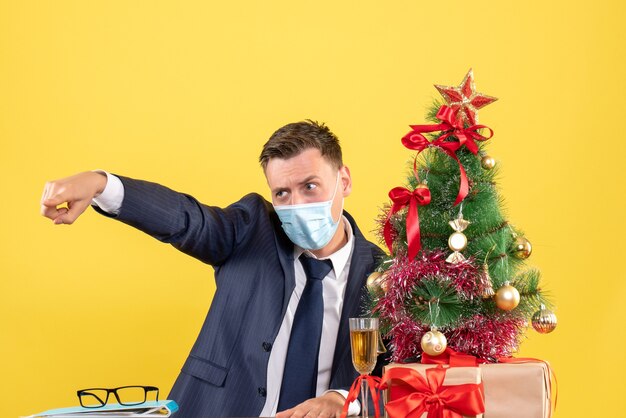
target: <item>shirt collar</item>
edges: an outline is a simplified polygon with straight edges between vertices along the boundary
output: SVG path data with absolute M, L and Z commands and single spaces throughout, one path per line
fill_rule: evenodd
M 335 278 L 339 278 L 349 260 L 351 255 L 354 241 L 354 236 L 352 226 L 346 217 L 342 215 L 345 230 L 347 238 L 346 244 L 329 256 L 320 258 L 321 259 L 330 259 L 332 264 Z M 298 259 L 304 252 L 309 257 L 319 259 L 313 253 L 294 244 L 294 259 Z

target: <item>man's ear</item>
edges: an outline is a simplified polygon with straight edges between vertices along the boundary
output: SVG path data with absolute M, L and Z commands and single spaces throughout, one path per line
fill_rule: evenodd
M 350 171 L 348 167 L 344 165 L 340 168 L 339 172 L 340 178 L 341 190 L 344 198 L 351 194 L 352 187 L 352 183 Z

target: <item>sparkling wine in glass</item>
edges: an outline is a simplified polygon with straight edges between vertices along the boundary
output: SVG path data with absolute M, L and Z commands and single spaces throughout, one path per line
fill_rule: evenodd
M 352 360 L 355 368 L 361 375 L 367 375 L 371 373 L 376 365 L 377 355 L 384 351 L 384 345 L 379 349 L 379 343 L 378 318 L 350 318 L 349 320 L 351 343 Z M 366 380 L 362 380 L 361 387 L 361 409 L 363 418 L 368 417 L 368 384 Z

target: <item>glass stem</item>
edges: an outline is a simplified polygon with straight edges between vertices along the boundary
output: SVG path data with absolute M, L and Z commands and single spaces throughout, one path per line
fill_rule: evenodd
M 363 379 L 361 381 L 361 417 L 363 418 L 367 418 L 369 417 L 368 408 L 368 384 L 367 380 Z

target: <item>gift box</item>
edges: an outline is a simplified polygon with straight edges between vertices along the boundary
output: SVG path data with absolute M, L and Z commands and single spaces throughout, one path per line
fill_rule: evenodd
M 383 384 L 386 376 L 391 378 L 388 388 L 384 391 L 385 418 L 395 418 L 402 415 L 398 412 L 389 414 L 388 405 L 393 402 L 409 402 L 410 396 L 418 391 L 415 384 L 406 383 L 415 377 L 405 373 L 402 380 L 397 379 L 398 376 L 388 372 L 393 369 L 401 369 L 415 371 L 430 384 L 426 391 L 432 390 L 433 376 L 428 376 L 434 372 L 438 372 L 441 378 L 440 385 L 441 392 L 436 395 L 437 400 L 441 400 L 445 404 L 447 398 L 451 400 L 450 404 L 444 406 L 456 411 L 458 405 L 462 408 L 469 408 L 471 404 L 476 412 L 483 409 L 483 389 L 481 383 L 481 373 L 479 367 L 445 367 L 431 364 L 411 363 L 404 364 L 392 363 L 384 367 Z M 462 415 L 463 417 L 482 418 L 482 414 L 478 413 L 471 415 Z M 428 394 L 424 394 L 424 404 L 432 404 Z M 428 417 L 428 410 L 420 415 L 412 415 L 417 417 L 424 418 Z M 416 405 L 406 407 L 412 410 Z M 445 394 L 451 390 L 457 392 Z
M 546 363 L 539 361 L 529 361 L 516 363 L 482 364 L 480 366 L 485 393 L 485 418 L 548 418 L 551 413 L 551 389 L 550 372 Z
M 551 414 L 551 384 L 549 367 L 546 362 L 520 359 L 508 359 L 508 363 L 488 364 L 481 364 L 477 367 L 450 367 L 446 373 L 443 385 L 456 385 L 466 383 L 482 383 L 484 390 L 484 418 L 549 418 Z M 412 391 L 409 385 L 394 382 L 385 392 L 384 398 L 385 402 L 399 399 L 407 396 Z M 403 364 L 391 363 L 384 370 L 396 367 L 410 368 L 424 375 L 426 370 L 435 367 L 435 364 L 427 364 L 415 363 Z

